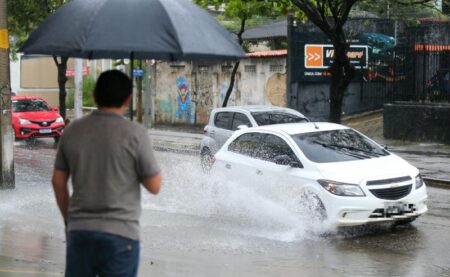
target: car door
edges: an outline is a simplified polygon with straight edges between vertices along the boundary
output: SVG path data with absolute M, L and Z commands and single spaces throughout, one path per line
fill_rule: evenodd
M 219 170 L 225 173 L 225 177 L 243 184 L 251 183 L 254 178 L 255 171 L 254 158 L 256 152 L 262 140 L 263 134 L 255 132 L 243 134 L 230 143 L 226 151 L 221 151 L 219 156 L 217 156 L 217 162 L 220 163 Z
M 214 122 L 214 126 L 213 130 L 210 131 L 210 135 L 215 139 L 218 148 L 222 147 L 222 146 L 232 134 L 231 126 L 233 118 L 233 112 L 227 111 L 222 111 L 224 112 L 219 112 L 215 115 Z
M 256 160 L 254 163 L 254 181 L 257 181 L 263 189 L 273 197 L 281 200 L 286 199 L 291 199 L 295 201 L 296 197 L 292 198 L 293 195 L 299 194 L 302 188 L 301 184 L 307 180 L 302 177 L 303 165 L 288 142 L 278 135 L 267 133 L 263 137 L 254 157 Z M 280 164 L 276 161 L 282 157 L 288 158 L 293 162 L 290 164 Z
M 231 129 L 233 131 L 235 131 L 239 129 L 238 127 L 244 125 L 248 127 L 252 127 L 252 124 L 248 116 L 243 113 L 237 112 L 235 112 L 233 118 Z

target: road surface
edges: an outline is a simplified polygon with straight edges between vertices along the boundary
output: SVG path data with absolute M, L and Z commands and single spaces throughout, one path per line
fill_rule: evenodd
M 161 194 L 155 197 L 144 193 L 142 223 L 142 256 L 139 276 L 357 276 L 450 276 L 450 190 L 428 188 L 430 211 L 408 227 L 392 228 L 385 226 L 356 229 L 346 233 L 324 232 L 304 221 L 283 202 L 277 201 L 259 191 L 246 190 L 243 186 L 217 180 L 201 174 L 197 156 L 165 152 L 156 152 L 163 171 L 164 182 Z M 15 144 L 16 190 L 0 191 L 0 276 L 62 276 L 64 268 L 65 240 L 62 221 L 54 200 L 50 180 L 55 150 L 52 140 L 40 140 L 33 148 L 19 141 Z

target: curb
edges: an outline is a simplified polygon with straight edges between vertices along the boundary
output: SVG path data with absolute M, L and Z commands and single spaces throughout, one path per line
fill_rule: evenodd
M 447 189 L 450 189 L 450 180 L 446 180 L 433 178 L 427 177 L 423 177 L 424 180 L 427 186 L 432 187 Z
M 183 149 L 167 147 L 158 145 L 154 145 L 154 149 L 155 151 L 166 152 L 176 153 L 181 154 L 190 155 L 194 156 L 199 154 L 199 150 L 185 148 Z

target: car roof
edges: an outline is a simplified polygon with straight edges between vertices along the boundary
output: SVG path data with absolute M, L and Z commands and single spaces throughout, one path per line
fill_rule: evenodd
M 301 123 L 293 123 L 281 124 L 267 125 L 249 128 L 244 130 L 247 132 L 269 131 L 282 132 L 291 135 L 299 134 L 304 133 L 308 133 L 321 131 L 325 131 L 345 129 L 349 129 L 350 128 L 343 125 L 333 123 L 323 122 L 305 122 Z
M 11 100 L 37 100 L 35 99 L 44 100 L 41 97 L 35 96 L 11 96 Z
M 238 111 L 236 110 L 252 112 L 271 111 L 278 111 L 282 110 L 289 111 L 293 111 L 298 112 L 294 110 L 293 109 L 275 106 L 255 105 L 243 105 L 241 106 L 232 106 L 228 107 L 214 108 L 213 110 L 217 112 L 218 111 Z

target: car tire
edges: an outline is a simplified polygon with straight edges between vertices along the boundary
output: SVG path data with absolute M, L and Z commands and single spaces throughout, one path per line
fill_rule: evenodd
M 410 218 L 396 221 L 394 222 L 394 226 L 403 226 L 411 224 L 411 223 L 417 219 L 415 216 L 414 218 Z
M 54 141 L 56 144 L 59 143 L 60 139 L 60 136 L 56 136 L 52 138 L 54 139 Z
M 321 223 L 325 222 L 327 218 L 327 214 L 326 209 L 323 203 L 319 197 L 316 194 L 309 191 L 306 191 L 302 193 L 301 198 L 301 203 L 302 211 L 305 215 L 305 219 L 314 224 L 315 223 Z
M 212 162 L 214 158 L 214 157 L 211 152 L 211 150 L 207 148 L 203 148 L 201 151 L 200 157 L 201 159 L 201 165 L 203 172 L 208 173 L 210 170 L 212 166 Z
M 34 146 L 36 143 L 36 138 L 32 137 L 27 138 L 25 139 L 25 143 L 29 146 Z

